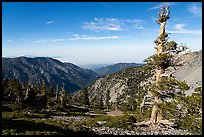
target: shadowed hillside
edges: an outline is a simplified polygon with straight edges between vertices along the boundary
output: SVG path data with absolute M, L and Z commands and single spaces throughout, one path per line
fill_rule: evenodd
M 57 60 L 51 58 L 45 57 L 28 58 L 26 57 L 20 57 L 18 58 L 2 58 L 2 76 L 7 79 L 11 79 L 15 78 L 19 80 L 21 82 L 34 84 L 36 82 L 39 86 L 40 84 L 41 86 L 43 79 L 48 87 L 50 83 L 52 84 L 55 89 L 57 85 L 61 88 L 64 85 L 66 91 L 71 92 L 73 92 L 89 84 L 95 80 L 100 76 L 91 70 L 81 68 L 73 64 L 69 63 L 63 63 Z

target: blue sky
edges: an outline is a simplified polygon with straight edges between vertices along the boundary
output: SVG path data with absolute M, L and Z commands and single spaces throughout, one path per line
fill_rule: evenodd
M 125 62 L 135 62 L 139 63 L 152 54 L 156 53 L 153 42 L 157 37 L 159 33 L 159 25 L 154 20 L 158 17 L 158 13 L 161 5 L 170 5 L 170 18 L 167 23 L 166 28 L 167 33 L 171 33 L 169 36 L 170 40 L 174 40 L 179 44 L 184 43 L 192 51 L 197 51 L 202 49 L 202 2 L 127 2 L 3 2 L 2 7 L 2 56 L 5 57 L 32 56 L 47 56 L 55 58 L 63 62 L 70 62 L 77 65 L 92 64 L 103 64 Z

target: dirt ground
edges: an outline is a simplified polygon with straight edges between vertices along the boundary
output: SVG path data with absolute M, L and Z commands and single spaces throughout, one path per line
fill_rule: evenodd
M 113 110 L 115 111 L 106 112 L 108 116 L 120 116 L 124 115 L 122 111 L 120 110 Z

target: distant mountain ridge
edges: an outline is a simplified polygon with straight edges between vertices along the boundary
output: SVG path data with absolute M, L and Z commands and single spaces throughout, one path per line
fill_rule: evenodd
M 119 63 L 115 64 L 104 67 L 96 69 L 94 69 L 95 72 L 101 75 L 105 75 L 103 76 L 109 75 L 122 70 L 125 69 L 138 66 L 142 66 L 145 64 L 139 63 Z
M 97 69 L 111 65 L 114 65 L 112 63 L 110 64 L 87 64 L 79 65 L 80 67 L 93 70 L 93 72 L 96 68 Z
M 78 90 L 83 87 L 86 86 L 100 77 L 99 75 L 91 70 L 87 69 L 84 69 L 75 65 L 71 63 L 63 63 L 58 60 L 48 57 L 37 57 L 31 58 L 25 57 L 21 56 L 23 57 L 11 58 L 2 58 L 2 74 L 3 78 L 11 79 L 15 78 L 22 82 L 26 83 L 29 82 L 32 84 L 36 81 L 39 84 L 41 84 L 43 79 L 48 87 L 51 82 L 53 86 L 55 89 L 57 84 L 59 87 L 63 87 L 61 86 L 64 85 L 66 91 L 71 92 L 71 93 Z

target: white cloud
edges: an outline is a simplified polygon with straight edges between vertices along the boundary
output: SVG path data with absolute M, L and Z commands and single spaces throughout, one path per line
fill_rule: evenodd
M 56 22 L 54 21 L 48 21 L 43 23 L 47 24 L 52 24 Z
M 56 42 L 65 41 L 65 39 L 54 39 L 52 40 L 37 40 L 33 42 L 36 43 L 41 43 L 52 42 Z
M 174 27 L 176 29 L 168 31 L 168 33 L 172 33 L 185 34 L 195 34 L 193 35 L 198 34 L 198 35 L 202 34 L 202 30 L 191 30 L 183 28 L 187 25 L 185 24 L 175 24 Z
M 44 43 L 48 41 L 46 40 L 38 40 L 33 42 L 37 43 Z
M 178 30 L 183 30 L 184 28 L 185 25 L 186 27 L 186 24 L 175 24 L 174 27 Z
M 73 36 L 78 37 L 78 34 L 73 34 Z
M 143 29 L 143 28 L 140 23 L 142 22 L 142 20 L 132 19 L 133 20 L 129 19 L 125 19 L 109 18 L 94 18 L 94 21 L 90 22 L 83 22 L 83 24 L 82 28 L 88 30 L 99 32 L 100 31 L 118 31 L 127 30 L 132 27 L 132 28 Z
M 65 41 L 65 39 L 53 39 L 55 40 L 51 40 L 54 42 Z
M 81 36 L 77 34 L 72 35 L 74 36 L 74 38 L 70 38 L 67 40 L 96 40 L 109 39 L 117 39 L 122 37 L 116 36 L 107 36 L 99 37 L 93 36 L 81 35 Z
M 177 4 L 174 2 L 163 2 L 151 8 L 147 9 L 148 11 L 151 10 L 158 9 L 162 7 L 163 6 L 171 6 Z
M 194 3 L 195 4 L 193 4 L 188 7 L 188 11 L 192 13 L 194 16 L 198 17 L 202 16 L 202 10 L 201 6 L 198 5 Z

